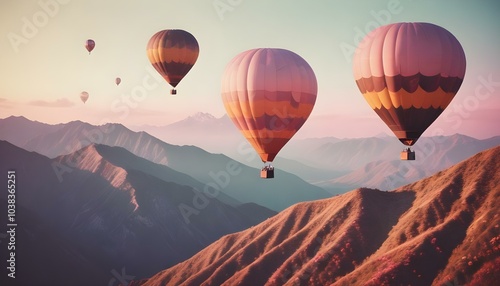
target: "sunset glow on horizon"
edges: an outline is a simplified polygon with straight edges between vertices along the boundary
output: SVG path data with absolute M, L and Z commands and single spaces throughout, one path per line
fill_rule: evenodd
M 318 86 L 317 100 L 309 119 L 297 134 L 297 138 L 334 136 L 339 138 L 375 136 L 380 133 L 393 134 L 365 101 L 358 89 L 353 76 L 352 59 L 357 43 L 372 29 L 386 24 L 398 22 L 429 22 L 443 27 L 452 33 L 462 44 L 467 60 L 467 68 L 464 81 L 453 101 L 423 136 L 463 134 L 482 139 L 499 135 L 500 107 L 500 38 L 496 37 L 500 28 L 500 21 L 497 16 L 500 6 L 496 1 L 484 1 L 480 4 L 466 1 L 421 2 L 401 0 L 361 1 L 354 3 L 347 1 L 320 1 L 314 4 L 298 1 L 200 1 L 195 4 L 185 1 L 156 1 L 152 3 L 113 1 L 55 0 L 6 1 L 0 4 L 3 22 L 0 32 L 3 36 L 0 73 L 4 81 L 0 87 L 0 119 L 12 116 L 24 116 L 31 120 L 54 124 L 78 120 L 93 124 L 116 123 L 136 127 L 143 125 L 163 126 L 181 120 L 198 112 L 207 112 L 219 118 L 226 114 L 221 97 L 221 77 L 228 62 L 242 51 L 263 47 L 274 47 L 288 49 L 303 57 L 311 66 L 317 78 Z M 151 36 L 161 30 L 171 28 L 184 29 L 194 35 L 199 43 L 200 51 L 197 62 L 177 87 L 177 96 L 170 96 L 170 87 L 150 64 L 146 54 L 146 46 Z M 95 47 L 90 56 L 84 45 L 87 39 L 95 40 Z M 91 95 L 85 105 L 78 97 L 83 90 Z M 120 85 L 114 84 L 117 76 L 122 80 Z

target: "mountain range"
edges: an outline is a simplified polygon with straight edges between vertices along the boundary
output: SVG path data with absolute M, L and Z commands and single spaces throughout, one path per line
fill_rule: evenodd
M 443 136 L 421 137 L 414 147 L 417 155 L 417 160 L 412 162 L 402 162 L 399 158 L 399 153 L 404 147 L 395 137 L 383 133 L 378 136 L 366 138 L 339 138 L 333 137 L 300 139 L 294 138 L 281 150 L 274 163 L 279 169 L 292 173 L 312 184 L 320 187 L 334 194 L 341 193 L 362 186 L 389 190 L 413 182 L 431 175 L 438 171 L 443 170 L 483 150 L 500 145 L 500 136 L 480 140 L 461 134 Z M 169 125 L 158 127 L 144 126 L 135 128 L 145 130 L 167 142 L 173 142 L 180 145 L 194 145 L 216 153 L 222 153 L 236 160 L 257 168 L 261 164 L 259 157 L 251 155 L 253 150 L 227 116 L 218 118 L 206 113 L 197 113 L 187 118 Z
M 233 206 L 219 200 L 223 195 L 212 197 L 194 187 L 204 185 L 188 176 L 163 165 L 153 163 L 132 154 L 123 148 L 92 144 L 72 153 L 51 159 L 34 152 L 29 152 L 5 141 L 0 141 L 0 169 L 4 174 L 13 169 L 17 175 L 16 209 L 19 216 L 17 260 L 22 261 L 32 261 L 31 256 L 35 253 L 45 254 L 45 266 L 38 266 L 34 261 L 43 263 L 39 258 L 28 264 L 36 270 L 32 273 L 24 270 L 20 261 L 18 285 L 39 285 L 39 281 L 52 285 L 104 285 L 114 276 L 110 273 L 124 269 L 138 277 L 145 277 L 185 259 L 223 235 L 245 229 L 272 216 L 275 212 L 255 204 L 241 204 Z M 89 268 L 89 273 L 75 274 L 76 270 L 56 272 L 57 269 L 66 269 L 70 266 L 77 267 L 83 271 Z M 2 192 L 0 198 L 4 206 L 7 199 L 7 192 Z M 5 233 L 4 229 L 7 224 L 3 222 L 0 233 Z M 5 260 L 1 260 L 2 269 L 6 269 Z M 45 276 L 48 267 L 53 276 Z M 236 202 L 233 198 L 226 198 L 227 201 Z
M 164 142 L 144 131 L 135 132 L 119 124 L 93 125 L 79 121 L 52 125 L 14 116 L 0 120 L 0 171 L 15 170 L 17 174 L 16 206 L 19 220 L 17 235 L 19 248 L 16 254 L 25 267 L 20 266 L 16 285 L 125 285 L 133 279 L 132 285 L 221 285 L 315 285 L 336 284 L 390 285 L 394 284 L 439 285 L 484 285 L 497 279 L 500 233 L 496 208 L 498 201 L 499 146 L 479 154 L 461 163 L 457 162 L 483 150 L 500 145 L 500 136 L 482 140 L 460 135 L 421 138 L 416 148 L 417 161 L 405 162 L 397 158 L 400 146 L 392 137 L 383 135 L 371 138 L 340 139 L 335 137 L 291 140 L 274 163 L 277 167 L 275 180 L 263 180 L 258 177 L 260 163 L 250 146 L 240 142 L 233 158 L 223 154 L 210 153 L 196 146 L 180 146 Z M 207 114 L 199 114 L 177 124 L 186 131 L 205 122 L 205 131 L 210 131 L 209 122 L 221 120 Z M 4 239 L 6 216 L 0 218 L 0 244 Z M 6 205 L 7 191 L 0 194 L 0 204 Z M 7 256 L 6 248 L 2 247 L 2 258 Z M 232 142 L 223 140 L 219 147 Z M 5 259 L 0 266 L 6 270 Z
M 496 147 L 477 154 L 462 162 L 424 179 L 387 192 L 375 189 L 361 188 L 332 198 L 296 204 L 273 217 L 247 230 L 224 236 L 189 259 L 163 271 L 146 280 L 136 281 L 131 285 L 496 285 L 500 276 L 500 217 L 497 210 L 500 200 L 500 147 Z
M 231 184 L 224 191 L 240 201 L 257 203 L 278 211 L 302 200 L 325 198 L 331 194 L 339 194 L 361 186 L 389 190 L 418 180 L 451 166 L 476 153 L 500 144 L 500 136 L 480 140 L 460 134 L 445 136 L 422 137 L 415 146 L 417 161 L 401 161 L 398 156 L 402 145 L 391 136 L 381 134 L 377 137 L 342 139 L 333 137 L 300 139 L 293 139 L 285 146 L 273 163 L 277 169 L 286 173 L 286 180 L 281 181 L 278 185 L 285 184 L 290 181 L 288 175 L 292 174 L 317 187 L 311 195 L 305 195 L 291 183 L 288 187 L 295 190 L 287 193 L 296 193 L 285 203 L 273 201 L 273 198 L 289 198 L 282 193 L 272 194 L 266 187 L 276 182 L 262 184 L 255 180 L 250 186 L 243 181 L 243 189 L 235 190 Z M 211 167 L 192 168 L 191 163 L 195 158 L 204 157 L 207 161 L 216 162 L 215 167 L 220 173 L 232 159 L 242 164 L 256 169 L 262 167 L 262 163 L 251 147 L 227 117 L 218 118 L 206 113 L 199 113 L 170 125 L 160 127 L 144 126 L 144 129 L 166 140 L 172 140 L 179 144 L 192 144 L 183 146 L 174 145 L 163 142 L 143 131 L 135 132 L 119 124 L 107 124 L 100 127 L 77 121 L 64 124 L 50 125 L 32 121 L 22 117 L 11 117 L 0 120 L 0 139 L 7 140 L 23 148 L 52 157 L 73 152 L 92 142 L 114 146 L 121 146 L 135 154 L 157 163 L 168 165 L 180 172 L 187 173 L 205 184 L 214 183 L 214 179 L 206 174 L 218 172 Z M 212 151 L 220 154 L 209 153 L 197 147 L 213 144 Z M 264 201 L 251 196 L 257 192 L 262 195 L 273 194 Z M 294 183 L 298 178 L 291 178 Z M 277 180 L 284 179 L 278 175 Z M 320 190 L 325 189 L 329 194 Z
M 417 157 L 415 161 L 402 161 L 398 158 L 399 154 L 398 143 L 394 142 L 392 137 L 361 139 L 354 139 L 347 142 L 341 142 L 326 144 L 315 150 L 311 155 L 317 162 L 326 159 L 332 166 L 337 165 L 350 166 L 351 171 L 345 175 L 322 181 L 317 181 L 313 183 L 328 190 L 349 189 L 359 186 L 389 190 L 424 178 L 449 167 L 481 151 L 500 145 L 500 136 L 481 140 L 459 134 L 448 136 L 422 137 L 413 148 Z M 341 154 L 355 154 L 352 159 Z M 357 153 L 353 149 L 363 150 Z
M 259 176 L 260 170 L 246 165 L 221 154 L 213 154 L 195 146 L 179 146 L 166 143 L 144 132 L 135 132 L 119 124 L 108 124 L 100 126 L 96 126 L 81 122 L 75 121 L 60 125 L 44 125 L 40 127 L 39 123 L 31 121 L 25 118 L 10 117 L 0 120 L 0 139 L 6 140 L 10 142 L 25 142 L 17 146 L 30 151 L 34 151 L 51 158 L 75 152 L 93 143 L 124 148 L 135 155 L 155 163 L 167 166 L 178 172 L 186 174 L 203 184 L 202 188 L 216 189 L 211 192 L 223 193 L 242 203 L 255 203 L 275 211 L 279 211 L 297 202 L 329 197 L 332 195 L 319 187 L 312 185 L 295 175 L 280 169 L 276 170 L 275 178 L 271 180 L 261 180 Z M 33 134 L 32 138 L 28 139 L 27 135 L 32 128 L 39 128 L 47 131 L 40 134 Z M 6 132 L 6 126 L 10 129 L 19 131 L 22 135 L 22 140 L 16 136 L 17 132 Z

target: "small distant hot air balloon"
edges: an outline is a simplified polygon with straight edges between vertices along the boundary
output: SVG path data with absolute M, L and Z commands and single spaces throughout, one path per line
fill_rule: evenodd
M 84 104 L 85 104 L 89 97 L 89 93 L 85 91 L 83 91 L 82 93 L 81 91 L 80 98 Z
M 90 56 L 91 51 L 94 49 L 95 45 L 95 44 L 94 40 L 90 39 L 88 39 L 85 44 L 85 47 L 89 53 Z
M 304 124 L 312 111 L 316 100 L 317 92 L 317 82 L 313 70 L 303 58 L 289 50 L 273 48 L 251 49 L 239 54 L 228 63 L 222 78 L 222 99 L 229 117 L 257 152 L 263 162 L 272 162 L 281 149 Z M 274 168 L 270 165 L 264 167 L 261 172 L 261 178 L 274 178 Z
M 116 85 L 119 85 L 121 82 L 121 78 L 119 77 L 118 76 L 115 80 Z
M 198 43 L 192 34 L 183 30 L 173 30 L 162 30 L 153 35 L 149 41 L 147 47 L 147 55 L 152 65 L 173 88 L 171 91 L 172 96 L 176 94 L 175 88 L 184 77 L 188 73 L 195 63 L 198 57 L 199 51 Z
M 369 33 L 359 45 L 354 56 L 353 65 L 354 77 L 359 89 L 371 107 L 388 126 L 402 143 L 408 146 L 401 154 L 401 160 L 415 160 L 415 154 L 409 147 L 415 144 L 424 131 L 432 124 L 449 104 L 461 86 L 466 70 L 466 61 L 465 54 L 458 40 L 447 30 L 439 26 L 428 23 L 396 23 L 380 27 Z

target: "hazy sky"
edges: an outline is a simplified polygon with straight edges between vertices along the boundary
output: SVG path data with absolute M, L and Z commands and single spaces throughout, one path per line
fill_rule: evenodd
M 464 48 L 467 59 L 467 71 L 462 87 L 449 107 L 424 135 L 461 133 L 481 138 L 500 135 L 500 4 L 496 1 L 448 1 L 384 0 L 380 1 L 216 0 L 147 0 L 143 1 L 85 0 L 1 0 L 0 5 L 0 74 L 2 81 L 0 88 L 0 118 L 17 115 L 48 123 L 56 123 L 80 120 L 96 124 L 116 122 L 126 125 L 163 125 L 174 122 L 200 111 L 207 112 L 219 117 L 225 113 L 220 94 L 221 76 L 226 65 L 234 56 L 245 50 L 261 47 L 277 47 L 292 50 L 309 62 L 316 74 L 319 88 L 317 102 L 310 119 L 299 133 L 299 137 L 315 136 L 364 137 L 390 131 L 365 102 L 353 79 L 351 61 L 355 46 L 365 33 L 376 27 L 393 22 L 430 22 L 444 27 L 456 36 Z M 146 45 L 150 37 L 159 30 L 172 28 L 185 29 L 198 38 L 200 53 L 197 63 L 177 87 L 178 95 L 174 97 L 169 95 L 170 86 L 159 77 L 148 61 L 146 54 Z M 96 40 L 96 46 L 90 57 L 83 46 L 87 38 Z M 79 99 L 80 91 L 89 91 L 90 98 L 85 105 Z M 122 77 L 122 84 L 117 87 L 114 82 L 116 76 Z

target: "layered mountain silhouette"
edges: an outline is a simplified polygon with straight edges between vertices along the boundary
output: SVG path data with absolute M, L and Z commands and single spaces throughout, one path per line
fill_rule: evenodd
M 24 146 L 29 141 L 35 137 L 45 134 L 54 132 L 60 128 L 61 128 L 65 125 L 63 124 L 52 125 L 48 124 L 29 120 L 22 116 L 11 116 L 4 119 L 0 119 L 0 139 L 8 141 L 17 146 Z
M 134 132 L 119 124 L 108 124 L 100 126 L 95 126 L 78 121 L 74 121 L 60 126 L 52 132 L 47 132 L 33 137 L 20 147 L 29 151 L 34 151 L 51 158 L 75 152 L 90 144 L 99 144 L 122 147 L 135 155 L 155 163 L 165 165 L 176 171 L 186 174 L 203 184 L 203 189 L 207 186 L 213 188 L 243 203 L 255 203 L 274 210 L 279 211 L 295 203 L 329 197 L 332 195 L 319 187 L 309 184 L 297 176 L 279 169 L 275 173 L 275 178 L 271 180 L 261 180 L 259 176 L 260 170 L 246 165 L 221 154 L 213 154 L 194 146 L 179 146 L 166 143 L 144 132 Z M 31 121 L 24 118 L 9 117 L 0 121 L 7 121 L 9 128 L 16 128 L 21 129 L 30 128 Z M 11 142 L 18 142 L 13 134 L 5 135 L 0 132 L 0 136 L 10 138 Z
M 348 166 L 353 170 L 344 175 L 327 180 L 314 182 L 315 185 L 320 186 L 328 190 L 334 190 L 351 189 L 358 186 L 363 186 L 385 190 L 390 190 L 403 185 L 417 181 L 449 167 L 481 151 L 500 145 L 500 136 L 480 140 L 460 134 L 449 136 L 422 137 L 414 148 L 417 157 L 416 161 L 402 161 L 398 158 L 401 145 L 391 137 L 354 139 L 344 142 L 327 143 L 314 150 L 310 156 L 318 162 L 328 161 L 334 169 L 336 165 Z M 352 158 L 341 154 L 355 154 Z M 357 154 L 355 150 L 360 150 Z
M 221 154 L 213 154 L 194 146 L 179 146 L 166 143 L 144 132 L 134 132 L 119 124 L 95 126 L 79 121 L 55 125 L 44 124 L 21 117 L 10 117 L 0 120 L 0 138 L 8 141 L 0 141 L 0 171 L 16 170 L 18 177 L 16 205 L 19 214 L 18 241 L 19 273 L 19 285 L 124 285 L 134 278 L 133 285 L 354 285 L 493 285 L 498 281 L 500 232 L 497 208 L 499 201 L 499 146 L 478 154 L 448 169 L 444 169 L 480 151 L 500 144 L 500 137 L 480 140 L 462 135 L 421 138 L 416 148 L 417 162 L 401 162 L 397 157 L 401 146 L 390 137 L 349 139 L 329 138 L 294 140 L 284 148 L 275 180 L 260 180 L 250 148 L 238 144 L 235 160 Z M 201 114 L 177 124 L 180 129 L 219 119 Z M 5 216 L 0 219 L 0 245 L 7 230 Z M 328 199 L 311 201 L 331 196 L 323 188 L 333 193 L 357 189 Z M 5 206 L 7 192 L 0 194 L 0 203 Z M 5 259 L 0 266 L 6 270 Z
M 375 137 L 343 139 L 332 137 L 291 140 L 282 150 L 274 163 L 279 170 L 296 175 L 307 182 L 326 190 L 332 194 L 338 194 L 360 186 L 389 190 L 418 180 L 451 166 L 476 153 L 500 144 L 500 136 L 480 140 L 459 134 L 448 136 L 422 137 L 416 145 L 417 160 L 412 162 L 399 161 L 399 152 L 402 148 L 400 142 L 391 136 L 383 134 Z M 180 159 L 175 160 L 174 150 L 192 147 L 167 144 L 144 132 L 134 132 L 118 124 L 109 124 L 102 126 L 94 126 L 81 122 L 71 122 L 66 124 L 50 125 L 31 121 L 21 117 L 10 117 L 0 120 L 0 139 L 4 139 L 28 150 L 35 151 L 51 157 L 76 151 L 90 142 L 123 147 L 135 154 L 157 163 L 168 165 L 166 154 L 169 153 L 170 159 L 176 162 L 169 166 L 181 172 L 193 171 L 190 165 Z M 177 122 L 161 127 L 148 126 L 142 127 L 165 140 L 171 140 L 179 144 L 189 144 L 208 148 L 213 152 L 224 154 L 241 163 L 256 168 L 262 167 L 262 163 L 249 144 L 236 129 L 227 117 L 218 118 L 206 113 L 199 113 Z M 269 204 L 265 206 L 279 211 L 300 200 L 292 200 L 287 204 L 279 206 Z M 197 180 L 207 183 L 214 180 L 206 176 L 206 169 L 203 174 L 193 175 Z M 246 201 L 266 205 L 261 201 L 250 200 Z M 320 198 L 323 194 L 318 197 L 303 198 L 304 200 Z M 19 136 L 8 130 L 18 130 Z M 28 130 L 43 130 L 31 134 Z M 264 186 L 258 186 L 259 191 Z M 232 194 L 238 199 L 238 194 Z
M 417 143 L 414 148 L 417 153 L 417 160 L 413 162 L 400 162 L 399 153 L 404 147 L 394 136 L 383 133 L 377 136 L 368 138 L 352 138 L 342 139 L 333 137 L 301 139 L 295 138 L 288 143 L 281 151 L 274 163 L 279 169 L 295 174 L 310 183 L 323 188 L 334 194 L 342 193 L 362 185 L 363 186 L 388 190 L 413 182 L 447 168 L 479 152 L 500 144 L 500 136 L 487 139 L 480 140 L 459 134 L 444 136 L 422 137 Z M 251 156 L 245 150 L 253 150 L 227 116 L 218 118 L 206 113 L 198 113 L 183 120 L 162 127 L 143 127 L 152 134 L 167 142 L 173 142 L 180 144 L 196 145 L 216 153 L 222 153 L 234 159 L 254 167 L 258 167 L 262 164 L 257 156 Z M 205 140 L 200 141 L 196 134 L 200 135 Z M 384 172 L 377 172 L 380 168 Z
M 500 200 L 500 146 L 477 154 L 466 160 L 432 176 L 388 192 L 372 189 L 362 188 L 328 199 L 296 204 L 273 217 L 245 231 L 224 236 L 189 259 L 157 274 L 149 279 L 136 282 L 145 285 L 496 285 L 500 277 L 500 217 L 497 210 Z
M 212 196 L 213 192 L 204 192 L 202 183 L 167 166 L 153 163 L 132 154 L 120 147 L 91 144 L 76 152 L 51 159 L 34 152 L 28 152 L 5 141 L 0 141 L 0 170 L 5 174 L 10 170 L 15 170 L 17 175 L 16 207 L 19 214 L 19 260 L 30 260 L 29 267 L 40 267 L 30 275 L 24 270 L 23 285 L 104 285 L 123 269 L 128 273 L 138 278 L 147 276 L 187 258 L 223 235 L 245 229 L 275 214 L 275 212 L 254 204 L 241 204 L 234 206 L 222 202 L 219 197 L 234 204 L 238 202 L 222 193 Z M 75 271 L 57 273 L 57 269 L 63 270 L 70 266 L 93 270 L 75 277 L 86 276 L 74 283 L 69 278 Z M 37 265 L 43 261 L 52 268 L 54 276 L 43 276 L 44 266 Z M 45 260 L 29 258 L 37 253 L 46 255 Z M 7 192 L 2 192 L 0 198 L 4 204 L 7 198 Z M 0 233 L 6 233 L 5 224 L 1 224 Z M 6 262 L 2 260 L 2 270 Z

